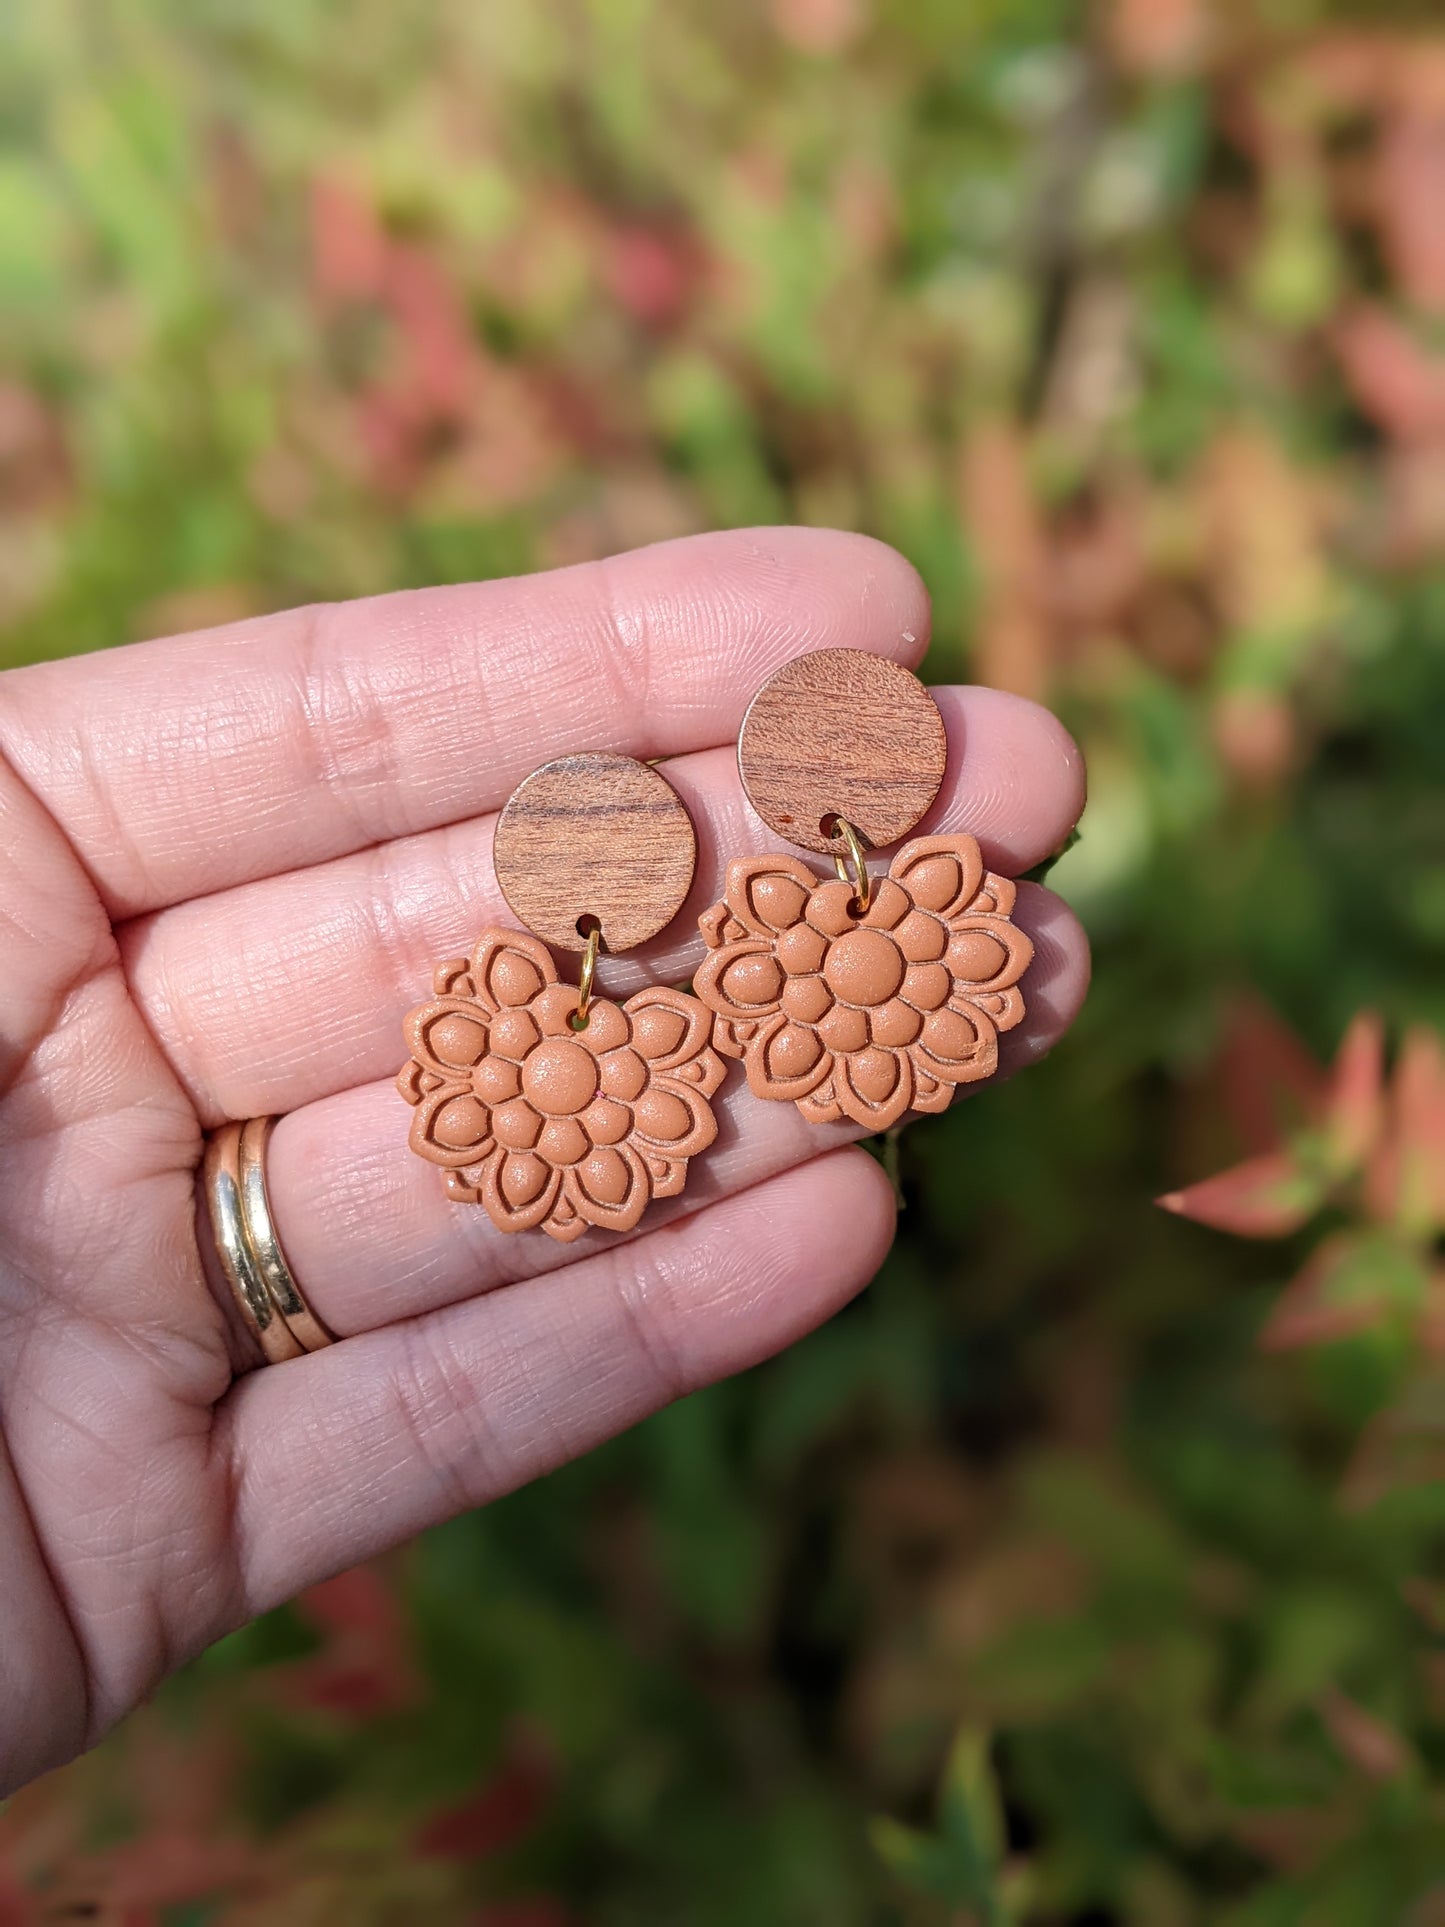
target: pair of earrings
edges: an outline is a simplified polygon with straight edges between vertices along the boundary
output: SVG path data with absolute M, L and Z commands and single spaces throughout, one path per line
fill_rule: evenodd
M 904 838 L 930 808 L 945 774 L 947 735 L 937 704 L 914 675 L 885 659 L 837 648 L 799 657 L 782 666 L 753 697 L 739 736 L 739 772 L 750 803 L 767 826 L 797 847 L 833 856 L 837 876 L 824 879 L 798 857 L 773 855 L 730 862 L 724 898 L 698 919 L 708 952 L 693 980 L 694 994 L 654 985 L 618 1003 L 595 994 L 598 958 L 644 944 L 675 918 L 693 885 L 697 842 L 685 805 L 657 769 L 620 755 L 583 753 L 546 764 L 519 785 L 498 819 L 493 856 L 500 890 L 531 934 L 488 928 L 472 955 L 439 966 L 432 999 L 409 1012 L 403 1030 L 412 1055 L 397 1084 L 414 1109 L 411 1148 L 444 1169 L 451 1198 L 484 1205 L 499 1230 L 541 1228 L 566 1243 L 591 1226 L 629 1231 L 651 1200 L 682 1192 L 689 1162 L 717 1137 L 712 1102 L 729 1058 L 741 1059 L 754 1095 L 794 1103 L 804 1119 L 886 1128 L 910 1109 L 941 1111 L 957 1086 L 992 1074 L 998 1038 L 1025 1014 L 1019 983 L 1033 956 L 1030 940 L 1011 920 L 1016 886 L 984 869 L 976 839 L 962 833 L 907 842 L 882 878 L 869 875 L 864 853 Z M 561 981 L 549 946 L 582 956 L 577 986 Z

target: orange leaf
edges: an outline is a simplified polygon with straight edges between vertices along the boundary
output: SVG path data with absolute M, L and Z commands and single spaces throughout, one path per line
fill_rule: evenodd
M 1161 1196 L 1156 1202 L 1164 1209 L 1213 1228 L 1248 1237 L 1277 1237 L 1289 1234 L 1305 1224 L 1320 1203 L 1319 1189 L 1288 1152 L 1278 1151 L 1253 1158 L 1183 1190 Z

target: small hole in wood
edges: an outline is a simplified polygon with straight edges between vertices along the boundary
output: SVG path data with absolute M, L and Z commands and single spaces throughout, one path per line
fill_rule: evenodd
M 585 913 L 578 917 L 574 926 L 578 935 L 585 939 L 589 937 L 595 932 L 600 934 L 601 930 L 600 918 L 590 913 Z
M 838 828 L 840 819 L 837 812 L 828 812 L 821 817 L 819 823 L 819 834 L 825 838 L 832 839 L 838 835 Z

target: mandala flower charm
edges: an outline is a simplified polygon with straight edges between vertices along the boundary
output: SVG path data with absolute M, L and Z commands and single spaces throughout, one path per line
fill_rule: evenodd
M 538 1228 L 568 1243 L 590 1226 L 629 1231 L 652 1199 L 682 1192 L 689 1159 L 712 1144 L 718 1127 L 709 1101 L 725 1070 L 709 1039 L 711 1015 L 695 998 L 665 987 L 649 987 L 620 1004 L 595 997 L 584 1030 L 571 1028 L 579 992 L 559 980 L 548 947 L 531 936 L 497 930 L 485 932 L 472 958 L 443 963 L 435 975 L 436 998 L 410 1011 L 403 1027 L 413 1055 L 397 1079 L 400 1092 L 416 1109 L 410 1140 L 415 1152 L 446 1169 L 447 1192 L 458 1201 L 481 1202 L 500 1231 Z
M 942 1111 L 956 1086 L 988 1077 L 998 1065 L 998 1033 L 1016 1026 L 1025 1013 L 1019 982 L 1034 954 L 1028 937 L 1010 920 L 1016 894 L 1013 882 L 985 871 L 976 840 L 960 835 L 914 839 L 900 850 L 860 916 L 852 883 L 820 879 L 801 860 L 779 855 L 734 861 L 729 867 L 726 898 L 700 919 L 709 954 L 693 980 L 697 996 L 717 1017 L 713 1041 L 723 1053 L 743 1059 L 751 1089 L 758 1097 L 793 1101 L 810 1122 L 850 1119 L 875 1130 L 890 1126 L 908 1110 Z

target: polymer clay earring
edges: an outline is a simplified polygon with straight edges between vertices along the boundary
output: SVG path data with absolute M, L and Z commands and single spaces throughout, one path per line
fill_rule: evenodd
M 397 1078 L 401 1094 L 415 1109 L 409 1143 L 421 1157 L 444 1168 L 447 1194 L 458 1202 L 481 1203 L 501 1232 L 538 1228 L 567 1243 L 591 1226 L 629 1231 L 652 1199 L 682 1192 L 689 1160 L 714 1142 L 717 1128 L 710 1100 L 726 1069 L 711 1044 L 711 1013 L 696 998 L 664 986 L 648 987 L 619 1004 L 594 993 L 599 956 L 639 946 L 672 921 L 691 887 L 696 859 L 694 828 L 681 799 L 656 769 L 620 755 L 585 754 L 564 757 L 537 770 L 517 788 L 498 819 L 493 853 L 498 883 L 511 909 L 532 934 L 489 927 L 469 957 L 444 961 L 435 972 L 433 998 L 408 1012 L 403 1031 L 412 1056 Z M 548 945 L 582 957 L 578 985 L 561 982 Z
M 918 823 L 933 802 L 944 774 L 948 744 L 942 716 L 925 687 L 901 665 L 861 652 L 833 648 L 801 656 L 782 666 L 753 697 L 740 734 L 737 757 L 743 786 L 755 811 L 778 835 L 807 850 L 833 855 L 837 876 L 824 880 L 799 858 L 779 855 L 734 860 L 728 867 L 725 898 L 699 919 L 709 952 L 692 986 L 716 1018 L 712 1040 L 722 1054 L 742 1059 L 753 1095 L 794 1104 L 813 1123 L 848 1118 L 870 1129 L 885 1129 L 910 1109 L 940 1111 L 958 1086 L 986 1078 L 998 1067 L 998 1034 L 1019 1024 L 1025 1009 L 1019 983 L 1034 954 L 1029 938 L 1011 921 L 1016 885 L 985 869 L 976 839 L 966 834 L 921 837 L 903 844 L 884 877 L 869 876 L 865 850 L 894 844 Z

